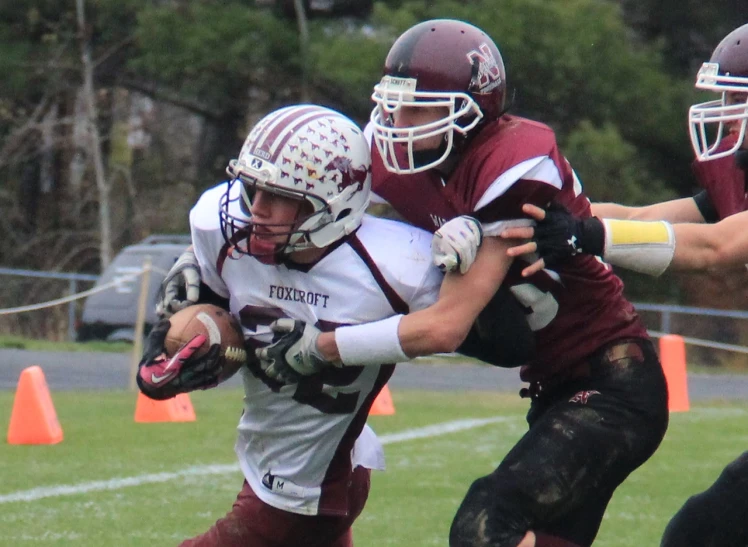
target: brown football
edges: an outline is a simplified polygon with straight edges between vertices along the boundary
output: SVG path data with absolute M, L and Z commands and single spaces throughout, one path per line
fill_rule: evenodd
M 204 355 L 213 344 L 220 344 L 223 369 L 219 382 L 225 381 L 238 371 L 241 366 L 246 362 L 247 356 L 244 346 L 244 340 L 241 327 L 235 317 L 225 310 L 212 304 L 196 304 L 188 307 L 172 315 L 169 319 L 171 325 L 164 342 L 167 355 L 173 355 L 185 344 L 197 335 L 202 334 L 206 336 L 206 342 L 193 354 L 199 356 Z

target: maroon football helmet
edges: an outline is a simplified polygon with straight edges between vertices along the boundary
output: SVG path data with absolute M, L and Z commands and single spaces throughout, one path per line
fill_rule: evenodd
M 748 23 L 736 29 L 726 36 L 715 49 L 709 62 L 704 63 L 697 74 L 696 88 L 721 93 L 721 99 L 693 105 L 689 111 L 692 143 L 697 159 L 701 161 L 714 159 L 730 155 L 739 149 L 746 135 L 746 128 L 748 120 Z M 736 137 L 735 143 L 722 145 L 727 131 Z M 707 126 L 717 123 L 713 140 L 707 137 Z
M 462 21 L 441 19 L 428 21 L 413 26 L 397 39 L 386 58 L 383 78 L 374 88 L 372 98 L 376 104 L 371 115 L 375 142 L 388 170 L 398 173 L 413 173 L 432 168 L 446 159 L 455 144 L 455 132 L 464 137 L 486 122 L 497 119 L 503 113 L 506 91 L 505 70 L 500 52 L 491 38 L 478 28 Z M 392 122 L 393 115 L 402 107 L 447 107 L 449 113 L 443 118 L 423 125 L 395 128 Z M 444 144 L 432 161 L 424 163 L 415 161 L 413 143 L 440 134 L 444 134 Z

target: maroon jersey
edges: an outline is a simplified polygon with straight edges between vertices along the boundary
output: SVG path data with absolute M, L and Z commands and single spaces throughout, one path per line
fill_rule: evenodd
M 720 220 L 734 214 L 748 210 L 748 196 L 746 187 L 748 183 L 748 173 L 736 165 L 735 156 L 731 155 L 725 157 L 701 162 L 697 161 L 693 162 L 692 168 L 699 183 L 707 192 L 708 196 L 718 215 Z M 735 145 L 735 137 L 731 136 L 724 139 L 720 144 L 718 151 L 730 148 Z
M 590 217 L 590 206 L 572 169 L 558 149 L 553 131 L 545 125 L 518 117 L 506 116 L 482 130 L 464 153 L 458 166 L 446 182 L 433 170 L 411 175 L 397 175 L 386 171 L 377 150 L 373 150 L 373 190 L 409 222 L 433 232 L 446 221 L 464 213 L 480 219 L 489 234 L 497 234 L 514 220 L 526 218 L 521 209 L 524 202 L 546 207 L 552 200 L 564 204 L 576 217 Z M 538 354 L 534 361 L 522 368 L 521 378 L 526 381 L 544 381 L 573 367 L 606 343 L 626 337 L 647 337 L 646 331 L 633 307 L 622 295 L 623 285 L 607 266 L 593 257 L 579 255 L 554 270 L 543 270 L 528 278 L 521 277 L 520 272 L 528 264 L 517 258 L 511 267 L 505 281 L 519 302 L 527 308 L 528 322 L 536 334 Z

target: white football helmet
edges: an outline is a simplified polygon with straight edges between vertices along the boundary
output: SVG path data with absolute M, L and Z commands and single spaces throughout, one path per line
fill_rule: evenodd
M 697 160 L 702 161 L 716 159 L 734 154 L 741 146 L 746 135 L 746 128 L 748 120 L 748 23 L 729 33 L 715 49 L 709 62 L 703 64 L 697 75 L 696 88 L 721 93 L 721 99 L 693 105 L 689 111 L 689 120 L 692 144 Z M 738 101 L 729 101 L 729 92 L 743 94 Z M 735 137 L 735 142 L 723 140 L 728 137 Z M 714 131 L 711 140 L 708 135 L 710 129 Z
M 254 126 L 244 143 L 238 159 L 230 161 L 227 172 L 232 177 L 221 203 L 220 218 L 224 238 L 232 249 L 241 254 L 250 254 L 249 236 L 252 232 L 252 220 L 248 213 L 255 188 L 294 199 L 305 200 L 312 204 L 313 213 L 288 225 L 288 243 L 274 248 L 273 255 L 287 254 L 304 249 L 325 247 L 353 232 L 359 227 L 370 198 L 371 176 L 371 163 L 369 145 L 362 132 L 353 121 L 333 110 L 315 105 L 296 105 L 277 110 L 267 115 Z M 235 184 L 240 184 L 240 192 L 231 191 Z M 240 200 L 240 210 L 233 204 Z

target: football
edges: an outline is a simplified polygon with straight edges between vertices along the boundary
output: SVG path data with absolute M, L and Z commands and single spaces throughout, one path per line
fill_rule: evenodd
M 167 354 L 171 356 L 194 337 L 199 334 L 205 335 L 207 339 L 194 355 L 198 356 L 205 355 L 213 344 L 217 344 L 221 346 L 220 354 L 222 359 L 223 371 L 219 380 L 219 384 L 234 375 L 247 360 L 247 354 L 244 347 L 244 339 L 241 327 L 237 320 L 227 311 L 217 306 L 209 304 L 197 304 L 188 307 L 176 313 L 169 318 L 170 324 L 164 343 Z

